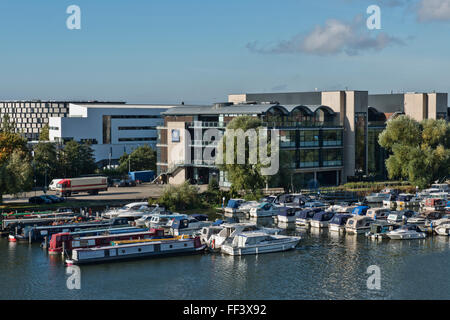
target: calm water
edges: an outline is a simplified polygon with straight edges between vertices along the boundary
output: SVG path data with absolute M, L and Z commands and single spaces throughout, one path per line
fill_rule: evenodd
M 303 238 L 298 250 L 254 256 L 232 257 L 219 254 L 208 254 L 81 266 L 81 290 L 69 290 L 66 286 L 67 276 L 60 256 L 49 256 L 36 244 L 9 243 L 4 239 L 0 239 L 0 299 L 450 299 L 450 243 L 448 237 L 435 236 L 422 240 L 373 242 L 364 236 L 347 236 L 331 235 L 327 232 L 315 232 L 293 229 L 289 234 L 300 234 Z M 369 265 L 378 265 L 381 270 L 381 290 L 368 290 L 366 284 L 369 275 L 366 271 Z

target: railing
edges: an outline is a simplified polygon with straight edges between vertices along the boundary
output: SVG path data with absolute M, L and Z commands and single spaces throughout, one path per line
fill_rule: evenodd
M 322 122 L 316 122 L 306 121 L 304 122 L 263 122 L 262 125 L 266 127 L 273 128 L 311 128 L 320 127 L 343 128 L 343 126 L 334 122 L 330 121 Z
M 194 121 L 192 122 L 187 122 L 188 127 L 191 128 L 225 128 L 227 124 L 226 122 L 218 122 L 200 121 Z

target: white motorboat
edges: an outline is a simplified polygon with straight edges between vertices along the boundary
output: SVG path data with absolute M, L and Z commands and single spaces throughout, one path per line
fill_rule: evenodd
M 200 232 L 200 239 L 202 244 L 209 244 L 211 240 L 211 236 L 217 234 L 224 229 L 223 228 L 221 225 L 213 225 L 215 224 L 208 226 L 202 228 Z
M 399 228 L 386 233 L 386 236 L 393 240 L 402 240 L 419 239 L 423 239 L 427 236 L 426 235 L 425 233 L 420 231 L 419 227 L 416 225 L 404 225 Z
M 258 207 L 250 209 L 250 217 L 268 217 L 277 216 L 281 211 L 284 207 L 283 206 L 279 206 L 272 203 L 262 202 Z
M 321 208 L 318 208 L 314 209 L 304 209 L 297 213 L 297 217 L 295 221 L 296 222 L 296 226 L 301 227 L 309 227 L 310 225 L 310 223 L 315 213 L 318 212 L 322 211 L 322 209 Z
M 168 234 L 176 236 L 181 235 L 192 235 L 198 231 L 199 231 L 204 227 L 210 226 L 213 222 L 211 221 L 201 221 L 192 216 L 188 216 L 188 218 L 178 220 L 174 219 L 168 222 L 169 229 L 168 230 Z
M 274 235 L 270 235 L 266 233 L 256 232 L 245 232 L 236 236 L 231 243 L 223 244 L 220 251 L 231 256 L 242 255 L 257 254 L 284 251 L 294 249 L 298 244 L 301 239 L 300 237 L 292 236 Z
M 371 208 L 370 210 L 369 208 L 366 214 L 366 215 L 374 220 L 386 220 L 390 214 L 391 212 L 391 210 L 387 208 Z
M 273 218 L 276 218 L 277 222 L 284 223 L 288 223 L 295 222 L 301 211 L 301 209 L 294 208 L 290 207 L 284 207 L 286 208 L 281 208 L 280 211 L 276 217 Z
M 279 233 L 282 229 L 272 228 L 265 228 L 259 227 L 254 223 L 225 223 L 221 225 L 222 229 L 219 233 L 213 234 L 209 237 L 209 241 L 207 244 L 209 248 L 213 250 L 217 250 L 227 241 L 231 241 L 237 235 L 243 232 L 262 232 L 266 234 L 275 234 Z
M 333 218 L 334 214 L 334 212 L 333 212 L 322 211 L 315 213 L 313 217 L 310 222 L 310 226 L 314 228 L 327 228 L 329 224 L 329 221 Z
M 443 223 L 445 224 L 441 224 L 434 229 L 437 234 L 440 235 L 445 236 L 449 236 L 450 234 L 450 223 Z
M 329 230 L 331 232 L 337 232 L 344 233 L 345 231 L 345 227 L 347 220 L 353 217 L 353 215 L 349 214 L 335 214 L 328 224 Z
M 224 208 L 224 212 L 233 214 L 236 213 L 240 211 L 239 208 L 245 201 L 244 199 L 230 199 L 227 204 L 228 205 Z
M 173 220 L 177 220 L 186 219 L 188 216 L 185 214 L 173 213 L 171 214 L 158 214 L 152 215 L 151 219 L 145 223 L 146 227 L 151 228 L 169 228 L 173 222 L 171 221 Z
M 260 203 L 256 201 L 248 201 L 241 204 L 238 209 L 238 212 L 245 213 L 249 213 L 252 208 L 256 208 L 257 207 L 261 204 Z
M 149 205 L 148 202 L 135 202 L 127 204 L 121 208 L 112 209 L 105 212 L 102 215 L 103 218 L 108 218 L 108 219 L 117 217 L 121 214 L 129 214 L 133 212 L 141 213 L 145 211 L 145 209 L 149 209 Z M 142 213 L 141 216 L 143 215 Z
M 381 203 L 385 200 L 389 200 L 390 196 L 390 193 L 373 193 L 365 197 L 366 201 L 369 203 Z
M 345 230 L 347 234 L 360 234 L 365 233 L 370 230 L 370 226 L 375 221 L 369 217 L 365 216 L 355 216 L 347 220 Z

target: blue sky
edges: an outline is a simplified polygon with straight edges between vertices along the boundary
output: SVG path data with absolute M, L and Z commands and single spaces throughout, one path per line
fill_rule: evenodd
M 450 0 L 332 0 L 328 1 L 260 0 L 205 1 L 201 0 L 137 0 L 129 1 L 71 0 L 0 0 L 0 99 L 81 99 L 122 100 L 135 103 L 209 103 L 226 100 L 229 93 L 255 92 L 327 90 L 345 89 L 368 90 L 373 93 L 396 91 L 449 91 L 450 67 Z M 366 8 L 372 4 L 380 5 L 382 30 L 369 31 L 365 26 L 367 17 Z M 66 29 L 66 8 L 73 3 L 81 8 L 81 30 Z

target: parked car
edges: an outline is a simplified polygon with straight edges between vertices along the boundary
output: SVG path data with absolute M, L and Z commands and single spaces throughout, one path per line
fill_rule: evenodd
M 29 198 L 29 203 L 38 204 L 51 204 L 52 202 L 53 201 L 45 196 L 34 196 Z
M 124 179 L 120 180 L 118 179 L 114 179 L 113 182 L 113 186 L 118 187 L 131 187 L 136 186 L 136 182 L 132 180 L 128 179 Z
M 52 200 L 55 203 L 59 203 L 65 201 L 65 198 L 56 196 L 57 195 L 45 195 L 48 199 L 49 197 L 51 201 Z

